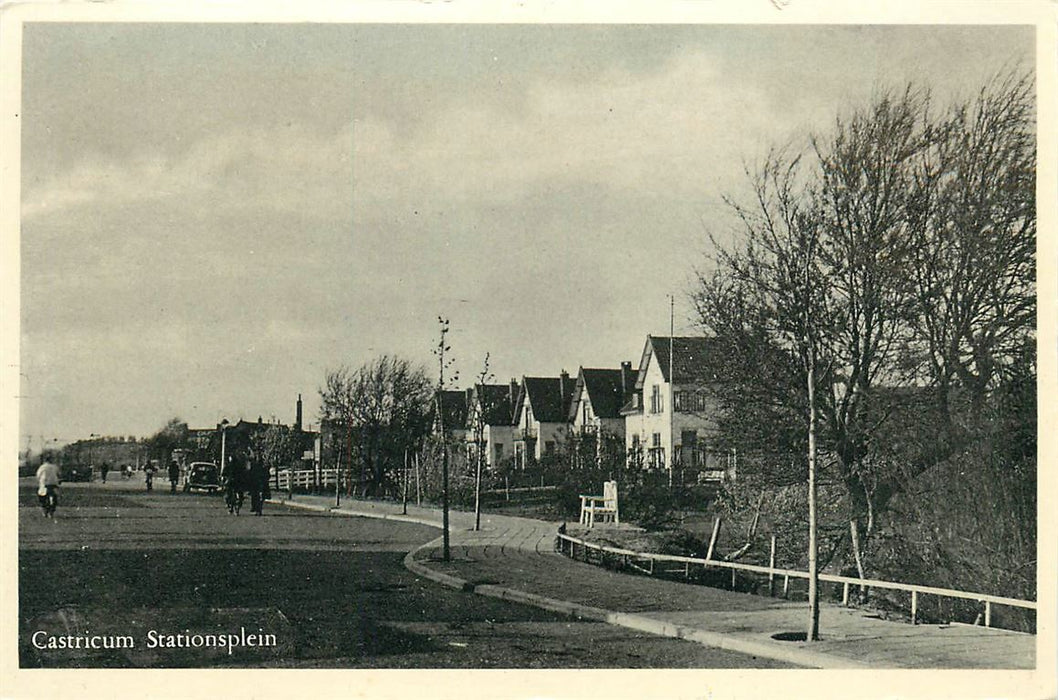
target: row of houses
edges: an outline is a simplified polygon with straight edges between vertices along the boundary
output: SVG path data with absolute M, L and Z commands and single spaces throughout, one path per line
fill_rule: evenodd
M 433 430 L 446 434 L 453 458 L 474 460 L 480 450 L 489 469 L 509 461 L 517 470 L 542 461 L 577 443 L 581 455 L 593 453 L 585 444 L 592 446 L 596 460 L 618 457 L 630 466 L 647 469 L 693 471 L 708 480 L 733 475 L 735 454 L 717 445 L 717 403 L 711 389 L 718 378 L 712 360 L 720 351 L 714 339 L 703 337 L 672 337 L 648 336 L 637 368 L 629 360 L 613 368 L 579 368 L 575 378 L 564 370 L 554 377 L 524 376 L 504 384 L 480 384 L 462 391 L 442 391 Z
M 717 380 L 714 360 L 722 350 L 713 338 L 647 336 L 638 366 L 627 360 L 612 368 L 580 367 L 575 377 L 563 370 L 556 376 L 525 376 L 499 384 L 479 384 L 463 390 L 440 391 L 434 418 L 434 433 L 446 435 L 450 457 L 458 463 L 473 464 L 480 451 L 489 470 L 505 464 L 519 470 L 560 458 L 611 465 L 618 463 L 638 469 L 690 472 L 702 479 L 719 479 L 734 474 L 735 454 L 717 444 L 717 403 L 712 390 Z M 348 437 L 339 423 L 323 420 L 319 431 L 305 430 L 302 424 L 302 401 L 298 395 L 295 422 L 290 426 L 242 420 L 209 428 L 187 429 L 189 456 L 220 461 L 222 453 L 237 455 L 247 452 L 254 435 L 275 425 L 289 432 L 297 443 L 295 461 L 328 468 L 342 459 L 334 451 L 331 432 Z

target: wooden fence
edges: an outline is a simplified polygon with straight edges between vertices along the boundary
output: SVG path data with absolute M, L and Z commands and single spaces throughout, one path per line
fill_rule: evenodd
M 317 475 L 317 471 L 313 469 L 301 469 L 291 470 L 287 468 L 279 468 L 275 483 L 279 491 L 289 490 L 292 478 L 294 490 L 310 490 L 317 486 L 334 488 L 336 475 L 336 469 L 332 468 L 319 470 Z
M 559 550 L 576 560 L 578 546 L 585 559 L 590 551 L 617 556 L 627 566 L 650 575 L 655 574 L 655 564 L 673 563 L 682 565 L 676 572 L 682 571 L 685 577 L 689 579 L 692 566 L 721 568 L 731 570 L 733 585 L 737 571 L 744 571 L 768 576 L 770 594 L 774 595 L 776 577 L 783 578 L 783 596 L 788 595 L 790 579 L 809 579 L 808 572 L 781 568 L 691 557 L 638 552 L 595 544 L 566 534 L 559 534 Z M 910 615 L 912 624 L 917 624 L 919 596 L 924 595 L 970 600 L 983 604 L 983 620 L 985 626 L 991 626 L 993 604 L 1033 610 L 1037 609 L 1037 602 L 1012 598 L 919 585 L 820 573 L 818 580 L 842 584 L 842 605 L 849 605 L 850 586 L 896 590 L 910 593 Z

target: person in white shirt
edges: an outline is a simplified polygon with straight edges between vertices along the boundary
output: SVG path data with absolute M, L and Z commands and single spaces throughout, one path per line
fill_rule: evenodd
M 46 455 L 36 473 L 36 477 L 38 485 L 38 499 L 45 517 L 53 517 L 58 503 L 58 488 L 61 481 L 58 467 L 51 460 L 51 455 Z

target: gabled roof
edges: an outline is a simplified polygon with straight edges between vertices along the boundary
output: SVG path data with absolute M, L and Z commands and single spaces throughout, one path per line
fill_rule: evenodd
M 539 422 L 552 423 L 567 423 L 575 382 L 568 374 L 562 377 L 523 377 L 522 387 L 515 407 L 514 416 L 516 420 L 520 420 L 525 403 L 527 400 L 532 408 L 534 418 Z
M 468 393 L 460 390 L 445 390 L 440 392 L 440 403 L 442 420 L 446 430 L 461 429 L 465 427 L 468 419 Z
M 601 418 L 620 418 L 622 407 L 629 396 L 633 386 L 624 387 L 622 380 L 622 369 L 581 368 L 578 378 L 578 391 L 582 387 L 595 415 Z M 578 396 L 579 401 L 585 400 L 583 396 Z
M 513 418 L 512 386 L 507 384 L 480 384 L 473 387 L 472 401 L 476 402 L 480 400 L 484 407 L 485 425 L 512 425 Z M 470 420 L 469 411 L 467 420 Z
M 709 382 L 718 379 L 714 358 L 724 351 L 718 339 L 703 337 L 673 337 L 671 347 L 675 372 L 674 380 L 670 375 L 669 361 L 670 349 L 670 337 L 648 336 L 640 365 L 636 388 L 641 389 L 650 358 L 653 357 L 657 363 L 665 381 L 680 383 Z

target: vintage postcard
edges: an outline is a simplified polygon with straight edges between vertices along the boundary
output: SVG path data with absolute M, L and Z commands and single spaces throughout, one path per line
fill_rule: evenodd
M 1055 479 L 1049 464 L 1055 371 L 1055 8 L 1041 1 L 854 8 L 816 2 L 624 4 L 458 3 L 354 3 L 293 9 L 272 4 L 14 3 L 0 7 L 0 204 L 4 502 L 1 696 L 281 697 L 311 692 L 357 697 L 1050 697 L 1055 688 Z

